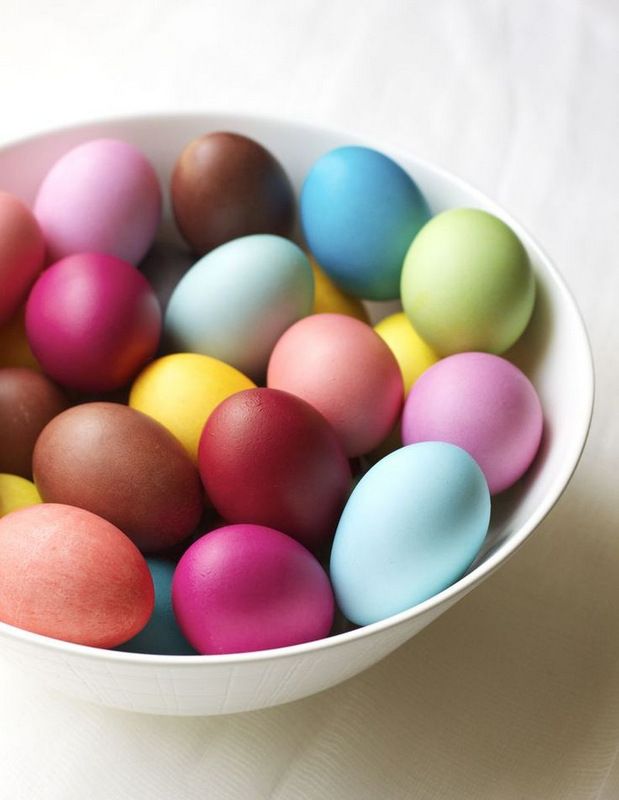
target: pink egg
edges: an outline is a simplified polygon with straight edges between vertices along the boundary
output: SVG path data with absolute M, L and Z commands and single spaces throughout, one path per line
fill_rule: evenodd
M 45 271 L 33 286 L 26 307 L 26 330 L 31 349 L 46 373 L 64 386 L 90 392 L 108 391 L 124 386 L 154 354 L 158 345 L 161 328 L 161 311 L 155 295 L 145 278 L 131 264 L 111 256 L 92 254 L 77 254 L 61 260 Z
M 543 426 L 542 408 L 535 389 L 527 377 L 515 366 L 503 358 L 485 353 L 469 352 L 450 356 L 438 362 L 423 373 L 414 385 L 405 405 L 402 420 L 402 436 L 404 444 L 426 441 L 444 441 L 460 446 L 475 459 L 483 471 L 492 494 L 496 494 L 510 487 L 523 475 L 533 461 L 540 444 Z
M 315 640 L 328 635 L 333 621 L 334 611 L 333 593 L 325 571 L 311 553 L 295 540 L 271 528 L 249 524 L 238 524 L 217 529 L 207 534 L 191 545 L 182 557 L 174 575 L 172 590 L 173 608 L 179 625 L 185 636 L 197 651 L 203 654 L 216 654 L 246 652 L 282 647 Z
M 311 404 L 330 422 L 338 435 L 349 458 L 362 455 L 377 447 L 390 432 L 398 416 L 403 400 L 404 388 L 400 369 L 389 348 L 370 326 L 354 318 L 338 314 L 317 314 L 302 319 L 287 330 L 278 341 L 272 353 L 268 368 L 267 385 L 297 395 Z
M 62 504 L 39 504 L 9 514 L 0 519 L 0 620 L 32 632 L 71 642 L 98 647 L 114 647 L 136 635 L 148 622 L 154 603 L 153 583 L 146 562 L 135 545 L 115 526 L 98 516 L 82 509 Z
M 43 266 L 45 247 L 40 227 L 29 209 L 17 198 L 5 192 L 0 193 L 0 325 L 9 320 L 25 300 L 28 291 Z
M 152 165 L 138 149 L 126 142 L 112 139 L 99 139 L 86 142 L 70 150 L 55 163 L 42 182 L 36 199 L 34 211 L 44 234 L 51 262 L 75 253 L 94 252 L 109 254 L 136 264 L 143 258 L 154 239 L 161 213 L 161 193 L 156 173 Z

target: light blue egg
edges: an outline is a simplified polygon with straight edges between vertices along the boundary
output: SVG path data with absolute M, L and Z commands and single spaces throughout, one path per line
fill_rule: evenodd
M 366 147 L 348 146 L 330 151 L 316 162 L 307 176 L 302 189 L 300 201 L 301 222 L 308 246 L 320 265 L 338 285 L 351 294 L 371 300 L 388 300 L 399 298 L 401 272 L 404 258 L 411 242 L 430 215 L 427 203 L 412 178 L 394 161 L 378 151 Z
M 167 350 L 199 353 L 220 359 L 252 377 L 260 377 L 265 371 L 271 351 L 279 338 L 288 327 L 311 312 L 314 299 L 314 280 L 310 264 L 304 252 L 291 241 L 275 235 L 258 234 L 240 238 L 226 243 L 204 256 L 184 275 L 171 296 L 165 317 L 165 336 Z
M 446 588 L 462 575 L 478 553 L 488 529 L 490 516 L 490 496 L 485 478 L 477 463 L 461 448 L 442 442 L 424 442 L 407 446 L 393 452 L 374 465 L 356 486 L 344 510 L 336 532 L 331 555 L 330 574 L 339 607 L 348 619 L 359 625 L 369 624 L 410 608 Z
M 164 559 L 154 558 L 146 558 L 147 564 L 153 580 L 155 592 L 155 604 L 152 616 L 145 628 L 130 640 L 115 649 L 129 652 L 168 655 L 193 655 L 197 654 L 182 634 L 177 624 L 173 611 L 171 599 L 171 587 L 175 564 Z

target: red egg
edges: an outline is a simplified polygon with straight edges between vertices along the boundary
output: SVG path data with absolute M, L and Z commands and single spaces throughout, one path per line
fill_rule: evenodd
M 0 325 L 10 319 L 25 299 L 29 289 L 43 265 L 45 249 L 42 232 L 36 220 L 30 211 L 20 200 L 5 192 L 0 192 Z
M 349 458 L 370 452 L 384 440 L 395 424 L 403 402 L 404 388 L 400 368 L 387 345 L 370 326 L 354 318 L 338 314 L 316 314 L 305 318 L 291 326 L 279 339 L 272 353 L 268 368 L 267 385 L 300 396 L 323 414 L 337 432 Z
M 10 513 L 0 520 L 0 620 L 32 632 L 71 642 L 98 647 L 114 647 L 130 639 L 146 625 L 154 607 L 154 589 L 146 561 L 135 546 L 118 528 L 94 514 L 71 506 L 56 504 L 41 504 Z
M 351 486 L 351 470 L 344 451 L 335 433 L 323 416 L 303 400 L 288 393 L 272 389 L 260 388 L 239 392 L 224 400 L 210 416 L 202 435 L 199 448 L 199 468 L 209 498 L 219 513 L 229 522 L 260 524 L 280 530 L 313 549 L 328 541 L 333 534 Z
M 28 339 L 33 352 L 45 371 L 63 386 L 87 392 L 110 391 L 125 385 L 154 354 L 158 345 L 161 328 L 161 310 L 154 292 L 144 277 L 130 264 L 112 256 L 96 254 L 78 254 L 62 259 L 45 271 L 33 287 L 26 306 L 26 327 Z

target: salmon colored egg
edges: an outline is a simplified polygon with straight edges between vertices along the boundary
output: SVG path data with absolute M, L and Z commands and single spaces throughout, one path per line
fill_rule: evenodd
M 90 512 L 71 506 L 56 504 L 40 504 L 16 511 L 0 519 L 0 621 L 32 632 L 74 643 L 106 648 L 115 647 L 138 633 L 148 622 L 154 606 L 153 583 L 145 560 L 133 543 L 115 526 Z
M 30 210 L 17 198 L 0 190 L 0 325 L 8 321 L 15 313 L 26 298 L 27 294 L 37 275 L 43 267 L 45 248 L 43 237 L 40 227 Z
M 268 367 L 267 385 L 296 395 L 307 401 L 323 414 L 338 434 L 348 456 L 353 457 L 366 453 L 378 446 L 389 433 L 396 421 L 403 402 L 403 380 L 397 361 L 385 343 L 371 327 L 351 317 L 338 314 L 320 314 L 308 317 L 298 322 L 286 331 L 275 346 Z

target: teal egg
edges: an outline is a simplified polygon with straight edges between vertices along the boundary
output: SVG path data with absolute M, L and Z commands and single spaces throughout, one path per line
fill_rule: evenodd
M 130 640 L 115 649 L 128 652 L 167 655 L 196 655 L 196 652 L 187 641 L 179 629 L 173 611 L 171 599 L 171 585 L 176 565 L 170 561 L 159 558 L 147 558 L 146 561 L 152 577 L 155 591 L 155 604 L 151 618 L 145 628 Z
M 370 624 L 410 608 L 446 588 L 461 576 L 477 555 L 487 533 L 490 517 L 490 495 L 484 475 L 475 461 L 461 448 L 442 442 L 423 442 L 398 449 L 375 464 L 357 484 L 346 505 L 336 532 L 331 554 L 330 573 L 339 608 L 349 620 L 360 625 Z
M 314 279 L 308 257 L 295 243 L 278 236 L 259 233 L 227 242 L 204 256 L 184 275 L 171 296 L 165 318 L 165 347 L 171 352 L 192 352 L 214 357 L 233 366 L 248 376 L 259 378 L 265 371 L 271 351 L 282 333 L 295 322 L 311 313 L 314 300 Z

